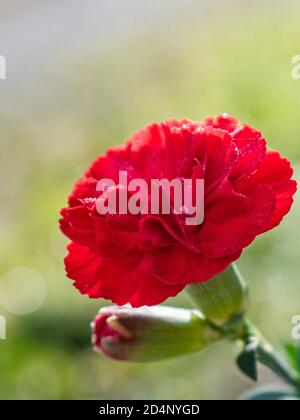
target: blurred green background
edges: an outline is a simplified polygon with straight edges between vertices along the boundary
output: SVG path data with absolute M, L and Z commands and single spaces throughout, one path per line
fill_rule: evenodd
M 277 148 L 294 162 L 298 180 L 300 176 L 300 81 L 292 78 L 292 57 L 300 53 L 299 1 L 172 0 L 60 0 L 2 0 L 0 8 L 0 53 L 7 58 L 7 81 L 0 80 L 0 313 L 7 318 L 7 340 L 0 340 L 0 398 L 67 399 L 234 399 L 253 385 L 237 372 L 233 358 L 240 349 L 231 343 L 221 343 L 200 354 L 148 365 L 117 363 L 93 353 L 90 347 L 90 321 L 104 301 L 91 301 L 77 292 L 64 274 L 63 259 L 67 242 L 58 229 L 58 215 L 74 182 L 94 158 L 109 146 L 120 144 L 136 130 L 148 123 L 174 117 L 186 117 L 197 120 L 224 112 L 231 114 L 263 131 L 271 148 Z M 266 335 L 278 346 L 291 339 L 291 318 L 300 312 L 300 261 L 299 248 L 300 208 L 298 195 L 292 212 L 278 229 L 259 238 L 242 256 L 239 265 L 250 284 L 252 318 Z M 188 300 L 183 294 L 167 303 L 174 305 L 189 306 Z M 260 382 L 264 383 L 275 379 L 263 369 Z

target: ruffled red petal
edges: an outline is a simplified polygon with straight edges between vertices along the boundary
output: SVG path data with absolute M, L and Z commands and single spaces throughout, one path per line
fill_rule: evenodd
M 120 306 L 129 303 L 136 307 L 146 305 L 154 305 L 171 296 L 176 296 L 184 287 L 184 285 L 169 285 L 163 284 L 134 265 L 130 264 L 119 263 L 106 259 L 102 259 L 95 253 L 91 251 L 86 247 L 79 245 L 75 243 L 71 243 L 68 247 L 69 254 L 65 259 L 66 272 L 69 278 L 75 280 L 74 285 L 81 293 L 87 295 L 91 298 L 104 298 L 112 301 Z
M 179 245 L 176 245 L 160 252 L 145 255 L 141 264 L 141 266 L 145 272 L 152 274 L 158 280 L 163 283 L 174 285 L 178 284 L 184 285 L 197 282 L 203 282 L 209 280 L 217 273 L 224 271 L 230 264 L 238 259 L 242 251 L 223 258 L 210 259 L 202 255 L 192 252 L 185 248 Z
M 249 177 L 241 181 L 236 185 L 236 189 L 242 192 L 246 192 L 256 185 L 267 185 L 272 189 L 275 197 L 275 207 L 272 216 L 267 224 L 262 231 L 263 232 L 272 229 L 278 225 L 289 211 L 293 203 L 293 197 L 297 190 L 297 185 L 296 181 L 292 180 L 293 172 L 290 162 L 286 159 L 281 157 L 279 152 L 273 151 L 267 152 L 263 161 L 258 170 Z

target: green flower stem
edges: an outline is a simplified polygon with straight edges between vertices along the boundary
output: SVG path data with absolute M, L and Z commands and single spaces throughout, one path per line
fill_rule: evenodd
M 245 314 L 247 307 L 248 295 L 247 286 L 236 266 L 232 265 L 223 273 L 217 276 L 208 282 L 191 284 L 186 289 L 188 296 L 192 302 L 203 314 L 216 330 L 218 329 L 223 338 L 238 341 L 242 340 L 245 346 L 250 346 L 250 351 L 254 352 L 256 360 L 270 369 L 288 384 L 300 391 L 300 375 L 290 366 L 288 362 L 278 355 L 273 348 L 256 328 L 246 319 Z
M 256 341 L 255 349 L 257 360 L 263 365 L 267 367 L 271 370 L 286 383 L 294 387 L 298 390 L 300 390 L 300 376 L 288 362 L 276 352 L 272 345 L 265 339 L 259 331 L 248 322 L 246 324 L 248 332 L 248 337 L 243 337 L 243 340 L 252 340 Z
M 289 384 L 293 386 L 300 391 L 300 378 L 298 374 L 294 370 L 285 360 L 275 353 L 272 347 L 266 341 L 259 344 L 257 351 L 257 355 L 258 361 L 262 364 L 266 366 L 270 369 L 282 379 Z

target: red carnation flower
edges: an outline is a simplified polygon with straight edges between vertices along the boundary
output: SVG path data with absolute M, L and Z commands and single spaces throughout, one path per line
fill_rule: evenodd
M 226 116 L 221 116 L 216 119 L 208 119 L 200 123 L 173 120 L 147 127 L 138 132 L 122 147 L 110 149 L 105 156 L 100 156 L 75 186 L 69 198 L 69 207 L 62 209 L 61 230 L 72 242 L 68 247 L 69 253 L 65 260 L 67 274 L 81 293 L 94 298 L 104 297 L 119 305 L 130 303 L 135 307 L 160 303 L 169 297 L 177 295 L 187 284 L 207 281 L 227 268 L 258 235 L 277 226 L 290 210 L 297 187 L 295 181 L 291 180 L 293 172 L 289 161 L 274 151 L 267 151 L 266 142 L 260 132 L 247 125 L 240 125 L 237 120 Z M 118 182 L 120 170 L 126 172 L 129 179 L 140 178 L 148 182 L 152 179 L 192 179 L 203 178 L 205 182 L 205 220 L 200 226 L 188 226 L 180 215 L 173 211 L 170 215 L 129 214 L 101 215 L 96 211 L 96 201 L 101 194 L 96 187 L 99 179 L 108 178 Z

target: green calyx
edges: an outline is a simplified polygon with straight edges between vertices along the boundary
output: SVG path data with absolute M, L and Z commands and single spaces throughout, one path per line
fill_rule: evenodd
M 209 321 L 218 326 L 223 326 L 228 323 L 229 324 L 236 319 L 242 317 L 247 307 L 248 295 L 247 286 L 237 267 L 233 264 L 224 272 L 207 282 L 199 283 L 194 283 L 186 287 L 186 291 L 191 301 L 204 315 Z

